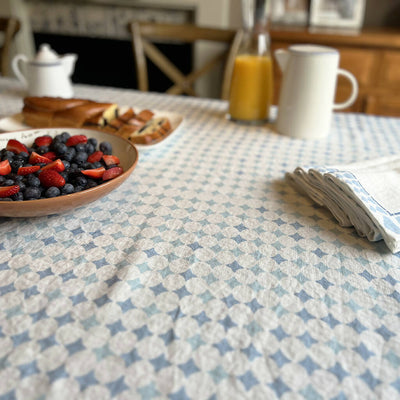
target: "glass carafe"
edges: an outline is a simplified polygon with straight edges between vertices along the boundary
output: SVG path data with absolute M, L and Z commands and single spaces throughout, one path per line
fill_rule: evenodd
M 269 117 L 273 94 L 273 79 L 272 62 L 270 50 L 270 37 L 268 29 L 270 0 L 242 0 L 242 8 L 244 33 L 242 42 L 234 62 L 229 101 L 229 116 L 233 121 L 256 124 L 261 124 L 267 122 Z

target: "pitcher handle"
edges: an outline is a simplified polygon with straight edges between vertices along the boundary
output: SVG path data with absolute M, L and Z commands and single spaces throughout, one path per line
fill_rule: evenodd
M 339 68 L 337 74 L 345 77 L 350 80 L 352 87 L 352 92 L 347 100 L 341 103 L 335 103 L 333 107 L 334 110 L 340 110 L 348 107 L 353 104 L 356 99 L 358 95 L 358 84 L 356 79 L 353 74 L 346 70 Z
M 12 69 L 16 76 L 19 81 L 26 86 L 27 86 L 27 82 L 26 78 L 23 74 L 19 66 L 19 62 L 22 61 L 27 62 L 28 60 L 27 56 L 26 56 L 23 54 L 19 54 L 14 57 L 12 61 Z

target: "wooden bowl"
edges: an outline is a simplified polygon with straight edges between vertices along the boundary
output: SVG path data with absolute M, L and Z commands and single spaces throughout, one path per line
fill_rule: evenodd
M 37 136 L 48 135 L 53 137 L 63 132 L 67 131 L 72 135 L 76 135 L 80 134 L 85 135 L 89 138 L 96 138 L 99 144 L 104 141 L 111 143 L 113 150 L 113 154 L 119 158 L 124 171 L 120 176 L 92 188 L 68 195 L 64 195 L 53 198 L 33 200 L 15 201 L 0 201 L 0 217 L 34 217 L 55 214 L 59 214 L 90 203 L 106 195 L 121 185 L 129 176 L 133 171 L 138 161 L 138 152 L 134 144 L 123 138 L 111 134 L 85 129 L 63 128 L 47 128 L 43 129 L 32 129 L 14 132 L 0 133 L 0 149 L 5 148 L 9 139 L 16 139 L 28 146 L 31 146 Z

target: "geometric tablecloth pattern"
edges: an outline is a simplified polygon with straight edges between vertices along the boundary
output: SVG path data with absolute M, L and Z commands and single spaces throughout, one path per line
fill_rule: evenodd
M 180 128 L 165 144 L 140 153 L 137 168 L 124 184 L 103 199 L 61 215 L 35 218 L 0 218 L 0 400 L 41 399 L 281 399 L 332 400 L 355 399 L 394 399 L 400 397 L 400 254 L 391 254 L 382 241 L 375 244 L 357 236 L 353 229 L 340 227 L 329 212 L 293 190 L 284 180 L 284 174 L 299 165 L 335 165 L 400 153 L 400 119 L 351 114 L 335 114 L 329 138 L 311 142 L 282 137 L 266 127 L 250 127 L 225 120 L 226 103 L 221 101 L 139 93 L 134 91 L 77 86 L 76 96 L 182 113 L 184 121 Z M 15 81 L 5 80 L 0 83 L 0 116 L 17 113 L 21 106 L 21 92 Z

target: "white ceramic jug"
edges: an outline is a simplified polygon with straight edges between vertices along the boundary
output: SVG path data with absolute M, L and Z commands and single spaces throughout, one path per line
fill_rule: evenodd
M 30 96 L 45 96 L 69 98 L 73 96 L 73 89 L 70 77 L 73 72 L 77 58 L 77 54 L 68 54 L 60 56 L 52 50 L 48 44 L 42 44 L 36 56 L 33 60 L 29 60 L 25 55 L 21 54 L 14 56 L 12 63 L 12 68 L 17 78 L 25 85 Z M 20 69 L 20 63 L 24 63 L 23 68 Z
M 354 103 L 358 94 L 358 86 L 356 78 L 349 72 L 339 68 L 339 53 L 336 49 L 323 46 L 305 44 L 290 46 L 288 50 L 280 49 L 275 51 L 275 56 L 283 73 L 283 77 L 279 100 L 276 128 L 279 133 L 291 137 L 305 139 L 316 139 L 326 137 L 330 130 L 331 119 L 333 110 L 343 109 Z M 352 91 L 350 97 L 342 103 L 334 103 L 338 75 L 342 75 L 349 79 L 352 86 Z

